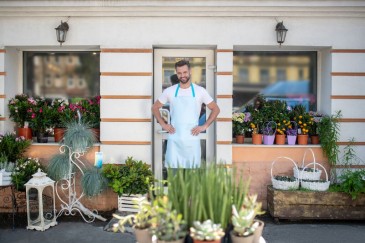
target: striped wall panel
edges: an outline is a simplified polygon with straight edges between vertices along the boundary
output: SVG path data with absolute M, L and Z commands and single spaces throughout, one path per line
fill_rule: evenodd
M 365 139 L 365 133 L 359 131 L 365 131 L 365 54 L 365 50 L 343 49 L 335 49 L 331 51 L 332 53 L 332 70 L 331 74 L 332 78 L 332 90 L 331 97 L 332 111 L 341 110 L 342 114 L 340 121 L 341 132 L 338 144 L 344 146 L 349 143 L 349 139 L 354 138 L 355 140 L 355 145 L 360 146 L 364 151 Z M 365 160 L 365 154 L 363 153 L 361 155 Z
M 101 63 L 100 64 L 101 77 L 100 81 L 101 107 L 101 150 L 105 154 L 107 163 L 121 163 L 129 156 L 139 159 L 151 164 L 152 160 L 152 127 L 151 120 L 152 90 L 153 53 L 152 49 L 116 49 L 102 48 L 100 56 Z
M 0 49 L 0 133 L 3 133 L 4 131 L 4 121 L 6 120 L 5 113 L 6 106 L 5 101 L 6 96 L 5 93 L 5 74 L 6 76 L 5 67 L 5 61 L 4 63 L 5 57 L 5 51 L 4 49 Z

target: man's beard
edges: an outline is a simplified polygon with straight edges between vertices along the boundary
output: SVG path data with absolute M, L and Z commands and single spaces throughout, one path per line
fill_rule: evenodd
M 190 77 L 189 75 L 186 79 L 186 80 L 179 79 L 179 82 L 183 83 L 181 84 L 186 84 L 188 81 L 189 83 Z

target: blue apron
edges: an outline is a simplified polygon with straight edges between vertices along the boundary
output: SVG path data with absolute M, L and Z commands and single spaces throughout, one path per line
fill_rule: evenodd
M 194 136 L 191 134 L 191 130 L 198 125 L 199 121 L 199 111 L 198 113 L 195 97 L 195 93 L 193 85 L 191 83 L 192 96 L 177 96 L 180 86 L 178 83 L 173 100 L 171 103 L 172 107 L 171 118 L 171 124 L 175 129 L 175 134 L 168 134 L 168 139 L 165 160 L 165 166 L 168 168 L 191 168 L 200 167 L 201 159 L 201 153 L 200 140 L 199 136 Z

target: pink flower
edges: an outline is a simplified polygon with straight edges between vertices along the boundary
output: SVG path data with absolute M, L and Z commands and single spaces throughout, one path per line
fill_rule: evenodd
M 43 111 L 41 107 L 39 111 L 41 114 Z
M 32 113 L 31 117 L 33 120 L 36 116 L 36 114 L 34 113 Z

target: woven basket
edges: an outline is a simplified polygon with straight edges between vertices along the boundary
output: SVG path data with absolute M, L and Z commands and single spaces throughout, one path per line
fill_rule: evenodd
M 316 163 L 318 166 L 318 162 L 317 164 L 316 161 L 314 153 L 312 149 L 308 148 L 305 152 L 302 160 L 302 164 L 301 168 L 295 167 L 293 167 L 293 169 L 294 177 L 299 179 L 308 180 L 319 180 L 322 172 L 323 171 L 317 168 L 316 167 Z M 307 151 L 309 151 L 312 153 L 313 161 L 313 170 L 315 171 L 305 171 L 304 168 L 304 161 L 306 157 Z
M 322 167 L 325 172 L 326 177 L 326 181 L 324 182 L 322 182 L 318 180 L 317 181 L 307 180 L 301 179 L 300 181 L 301 187 L 307 189 L 315 191 L 327 191 L 330 185 L 330 181 L 328 179 L 328 174 L 325 168 L 320 164 L 317 164 Z M 314 164 L 314 162 L 309 164 L 303 169 L 312 164 Z
M 277 160 L 281 159 L 285 159 L 290 161 L 295 165 L 293 166 L 297 167 L 296 163 L 290 158 L 288 157 L 278 157 L 272 162 L 271 171 L 271 178 L 272 184 L 274 189 L 286 190 L 293 189 L 298 189 L 299 187 L 299 180 L 297 177 L 296 180 L 292 182 L 288 181 L 277 180 L 273 175 L 273 167 Z

